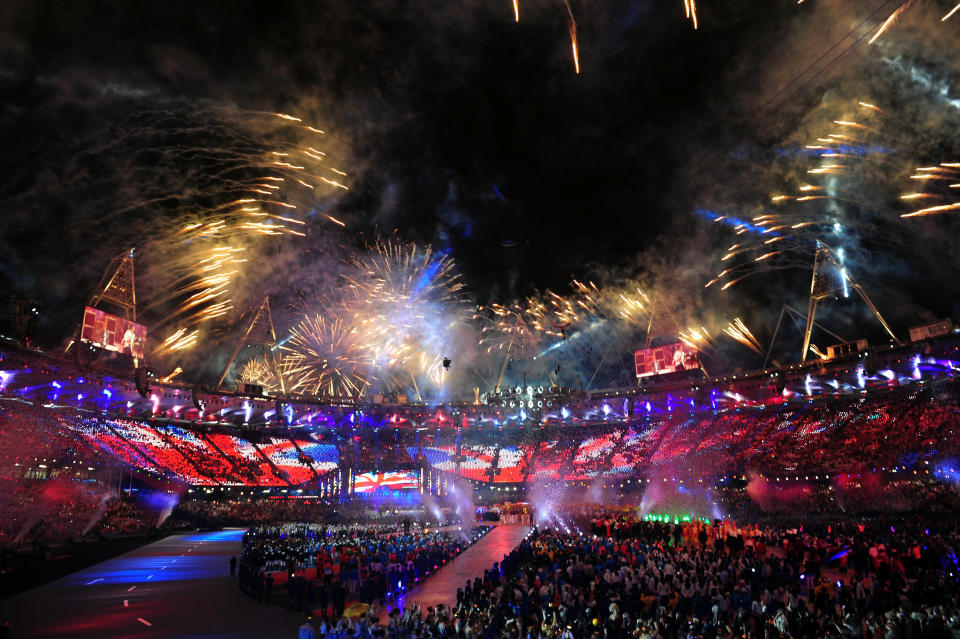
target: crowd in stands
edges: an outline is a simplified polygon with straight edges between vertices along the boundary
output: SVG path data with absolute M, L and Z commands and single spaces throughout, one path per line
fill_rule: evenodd
M 953 457 L 960 453 L 960 438 L 955 437 L 952 429 L 960 416 L 960 382 L 949 380 L 924 385 L 872 390 L 868 393 L 758 406 L 721 408 L 711 412 L 674 411 L 667 414 L 650 413 L 628 425 L 614 424 L 576 428 L 531 429 L 498 443 L 491 443 L 489 434 L 465 435 L 462 448 L 461 474 L 478 481 L 511 482 L 555 480 L 588 481 L 597 478 L 615 479 L 652 476 L 668 468 L 676 475 L 694 479 L 709 476 L 756 474 L 779 476 L 855 473 L 906 466 L 926 470 L 919 464 L 934 457 Z M 455 470 L 456 446 L 431 446 L 428 441 L 420 450 L 427 461 L 439 470 Z
M 39 459 L 56 459 L 55 455 L 42 455 L 47 449 L 68 450 L 71 457 L 94 462 L 119 463 L 156 478 L 192 486 L 250 486 L 285 487 L 309 484 L 337 467 L 339 458 L 336 445 L 294 437 L 268 437 L 261 443 L 253 443 L 234 433 L 210 432 L 185 426 L 131 419 L 109 418 L 65 409 L 61 410 L 45 408 L 13 399 L 5 399 L 0 402 L 0 417 L 2 430 L 28 434 L 14 450 L 24 454 L 14 460 L 12 452 L 5 461 L 19 462 L 23 469 Z M 49 443 L 36 433 L 52 433 Z
M 410 432 L 390 429 L 377 429 L 365 434 L 360 441 L 354 440 L 343 448 L 340 455 L 352 465 L 364 468 L 394 468 L 412 465 L 417 446 L 404 446 L 407 441 L 416 439 L 415 432 L 412 437 Z
M 765 406 L 723 407 L 715 411 L 650 413 L 629 421 L 572 428 L 552 426 L 505 435 L 496 431 L 464 432 L 460 448 L 444 432 L 411 432 L 386 429 L 362 431 L 338 444 L 336 436 L 318 441 L 297 433 L 273 434 L 252 442 L 235 431 L 102 416 L 47 408 L 4 398 L 0 414 L 7 421 L 56 423 L 57 438 L 71 440 L 74 454 L 108 458 L 153 476 L 192 486 L 256 486 L 280 488 L 311 485 L 339 466 L 390 469 L 425 463 L 440 471 L 455 472 L 475 481 L 499 483 L 611 480 L 649 477 L 667 472 L 690 479 L 708 479 L 728 475 L 776 477 L 874 472 L 895 468 L 926 471 L 923 462 L 960 455 L 960 446 L 952 430 L 960 411 L 960 382 L 948 380 L 820 398 L 811 402 L 794 400 Z
M 0 526 L 0 548 L 6 552 L 27 551 L 42 553 L 63 545 L 84 542 L 94 542 L 107 538 L 138 536 L 182 529 L 190 524 L 181 517 L 166 518 L 161 511 L 134 499 L 118 498 L 115 493 L 101 492 L 103 487 L 78 486 L 75 482 L 49 481 L 19 487 L 16 500 L 6 499 Z
M 286 522 L 322 522 L 329 525 L 339 525 L 347 522 L 366 521 L 375 524 L 400 521 L 404 517 L 393 511 L 385 515 L 371 510 L 368 505 L 360 501 L 333 503 L 327 500 L 307 499 L 204 498 L 184 500 L 179 503 L 174 513 L 189 517 L 199 525 L 207 527 L 279 524 Z
M 41 553 L 64 543 L 118 536 L 143 534 L 156 529 L 160 522 L 159 512 L 136 501 L 119 498 L 121 466 L 99 446 L 93 443 L 77 430 L 63 428 L 56 412 L 13 400 L 0 401 L 0 492 L 0 548 L 6 553 L 23 550 Z M 129 487 L 128 472 L 123 486 Z M 169 529 L 177 520 L 166 523 Z

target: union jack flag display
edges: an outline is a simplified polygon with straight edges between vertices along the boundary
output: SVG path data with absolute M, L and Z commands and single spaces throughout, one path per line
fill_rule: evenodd
M 361 473 L 354 476 L 354 492 L 360 494 L 367 494 L 379 492 L 389 492 L 403 490 L 416 490 L 419 486 L 418 472 L 413 471 L 405 472 Z

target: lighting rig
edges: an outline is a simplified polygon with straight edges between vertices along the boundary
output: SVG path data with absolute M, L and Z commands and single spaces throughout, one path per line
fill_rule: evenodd
M 583 401 L 590 398 L 590 394 L 586 391 L 559 386 L 518 386 L 484 394 L 481 398 L 482 402 L 490 406 L 498 406 L 504 408 L 524 408 L 532 410 L 543 408 L 551 408 Z

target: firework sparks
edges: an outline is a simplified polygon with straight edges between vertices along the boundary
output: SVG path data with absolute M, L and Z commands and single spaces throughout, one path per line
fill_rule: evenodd
M 941 22 L 945 22 L 959 10 L 960 10 L 960 4 L 958 4 L 950 10 L 941 20 Z
M 199 336 L 199 329 L 195 329 L 190 331 L 185 327 L 177 330 L 167 338 L 155 349 L 155 353 L 180 351 L 188 349 L 197 344 Z
M 761 347 L 758 341 L 740 318 L 738 316 L 724 328 L 724 333 L 745 346 L 757 353 L 761 353 Z
M 344 309 L 341 314 L 362 337 L 370 363 L 378 373 L 381 382 L 400 384 L 405 374 L 411 376 L 416 394 L 420 395 L 417 373 L 433 383 L 443 383 L 443 374 L 436 368 L 454 347 L 452 334 L 469 316 L 463 283 L 452 259 L 448 256 L 411 243 L 401 243 L 378 240 L 368 251 L 355 254 L 351 259 L 351 270 L 344 276 L 347 298 L 343 302 Z
M 805 144 L 802 158 L 809 158 L 813 166 L 791 168 L 793 175 L 807 173 L 811 182 L 798 184 L 795 193 L 775 192 L 770 198 L 776 207 L 776 212 L 754 216 L 750 224 L 724 224 L 744 239 L 720 257 L 722 272 L 708 281 L 705 287 L 719 286 L 723 291 L 746 278 L 763 272 L 806 267 L 818 241 L 825 240 L 846 245 L 854 250 L 857 234 L 851 231 L 865 222 L 861 213 L 864 187 L 872 185 L 863 181 L 875 179 L 878 169 L 889 169 L 892 134 L 886 129 L 900 120 L 868 101 L 852 100 L 846 113 L 837 113 L 828 119 L 833 130 L 823 131 L 814 144 Z M 927 191 L 960 179 L 950 179 L 947 165 L 916 170 Z M 926 195 L 906 194 L 903 200 L 928 199 Z M 949 201 L 929 203 L 945 204 Z
M 480 307 L 475 319 L 482 321 L 486 318 L 486 323 L 481 330 L 480 346 L 486 346 L 486 353 L 490 354 L 496 351 L 510 350 L 516 348 L 523 351 L 529 346 L 533 345 L 536 340 L 534 332 L 524 319 L 522 308 L 515 306 L 510 307 L 494 303 L 487 307 Z M 490 316 L 483 315 L 485 311 L 489 312 Z
M 261 386 L 268 394 L 278 394 L 290 389 L 287 381 L 289 362 L 282 358 L 276 358 L 271 355 L 263 357 L 255 357 L 246 362 L 237 378 L 237 382 Z
M 781 251 L 776 251 L 772 252 L 768 252 L 754 259 L 755 262 L 759 262 L 764 261 L 772 257 L 781 253 Z
M 713 340 L 707 329 L 702 326 L 697 327 L 689 327 L 684 330 L 678 332 L 678 339 L 685 344 L 696 350 L 712 350 L 713 346 Z
M 578 49 L 577 30 L 577 25 L 570 5 L 568 0 L 564 0 L 568 15 L 568 29 L 570 37 L 573 57 L 575 67 L 575 71 L 578 75 L 580 73 Z
M 873 36 L 868 40 L 868 44 L 873 44 L 893 23 L 899 16 L 904 11 L 911 5 L 912 0 L 908 0 L 899 6 L 898 6 L 884 22 Z
M 950 162 L 932 166 L 919 167 L 910 179 L 919 181 L 926 190 L 919 192 L 914 192 L 901 195 L 900 199 L 907 201 L 918 199 L 937 200 L 941 203 L 902 214 L 903 218 L 937 215 L 960 209 L 960 203 L 954 201 L 957 195 L 953 190 L 960 187 L 960 163 Z
M 694 30 L 698 30 L 698 23 L 696 5 L 696 0 L 684 0 L 685 17 L 691 21 Z
M 302 319 L 300 323 L 291 329 L 289 339 L 280 348 L 284 353 L 283 362 L 291 392 L 307 395 L 323 395 L 353 397 L 360 397 L 371 382 L 368 346 L 361 331 L 340 319 L 329 321 L 321 315 L 317 314 Z
M 133 150 L 148 145 L 172 165 L 178 165 L 184 153 L 190 153 L 189 164 L 202 166 L 192 185 L 181 194 L 146 190 L 138 201 L 124 204 L 122 211 L 149 209 L 153 203 L 163 203 L 164 213 L 141 246 L 143 280 L 151 285 L 150 302 L 142 310 L 160 317 L 153 328 L 168 337 L 153 350 L 154 354 L 168 354 L 194 348 L 205 333 L 202 326 L 228 316 L 236 306 L 246 306 L 247 300 L 239 283 L 252 284 L 250 266 L 258 263 L 265 249 L 286 237 L 304 237 L 308 228 L 302 212 L 314 206 L 316 199 L 338 192 L 339 187 L 325 188 L 323 178 L 339 184 L 344 173 L 326 165 L 325 156 L 315 149 L 312 157 L 300 152 L 304 139 L 314 140 L 319 130 L 306 132 L 302 118 L 285 113 L 264 113 L 212 108 L 207 110 L 148 111 L 139 113 L 125 130 L 130 139 L 124 142 Z M 209 138 L 197 148 L 180 149 L 180 136 L 184 130 L 204 132 Z M 309 182 L 320 182 L 322 189 L 314 187 Z M 330 223 L 344 224 L 329 217 Z

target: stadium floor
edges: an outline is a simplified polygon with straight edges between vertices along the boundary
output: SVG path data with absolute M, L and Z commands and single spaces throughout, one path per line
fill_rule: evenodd
M 419 603 L 425 614 L 428 607 L 442 603 L 446 606 L 456 606 L 456 589 L 464 586 L 467 580 L 478 576 L 482 578 L 484 571 L 490 569 L 493 563 L 499 561 L 519 544 L 532 528 L 524 526 L 497 525 L 494 529 L 448 564 L 440 568 L 439 572 L 411 590 L 398 602 L 382 608 L 380 616 L 381 621 L 387 623 L 390 609 L 408 607 L 414 603 Z
M 144 638 L 196 639 L 294 637 L 303 617 L 281 607 L 257 604 L 240 593 L 235 579 L 229 576 L 229 557 L 239 553 L 243 529 L 174 535 L 44 585 L 0 601 L 0 621 L 9 619 L 13 625 L 13 638 L 43 639 L 49 637 L 137 639 Z
M 206 639 L 295 637 L 304 616 L 277 605 L 259 604 L 239 592 L 236 581 L 229 576 L 229 556 L 239 554 L 243 529 L 230 529 L 218 532 L 180 534 L 169 537 L 14 596 L 0 600 L 0 622 L 8 620 L 13 624 L 13 638 L 39 639 L 68 637 L 80 639 Z M 456 603 L 456 589 L 483 572 L 518 545 L 530 530 L 527 526 L 498 526 L 399 602 L 406 607 L 418 601 L 424 610 L 441 602 L 448 606 Z M 384 607 L 382 618 L 386 620 L 390 608 Z

